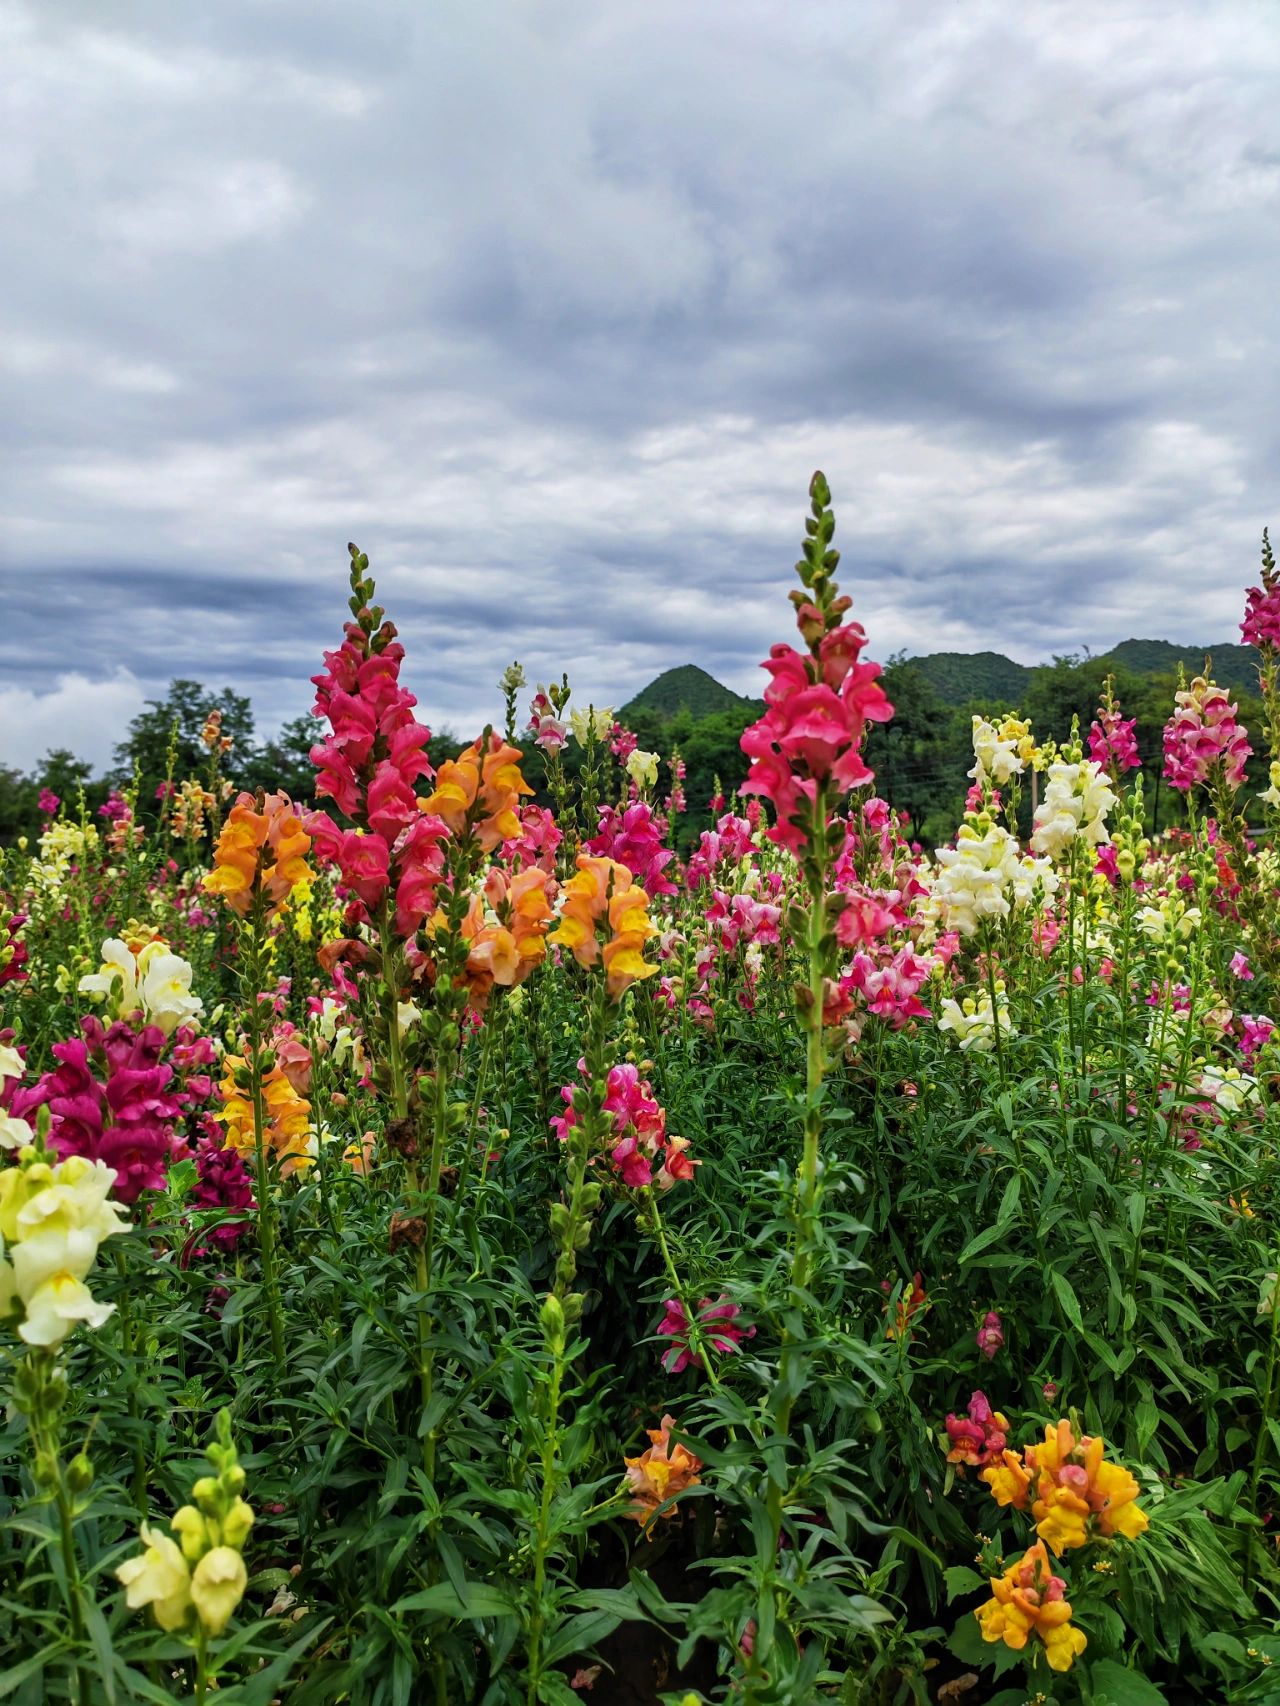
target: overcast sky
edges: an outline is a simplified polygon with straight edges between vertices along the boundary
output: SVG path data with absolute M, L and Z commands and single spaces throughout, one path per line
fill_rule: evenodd
M 251 693 L 264 733 L 309 705 L 308 678 L 341 629 L 348 538 L 368 551 L 427 718 L 467 731 L 497 711 L 496 677 L 517 656 L 532 681 L 567 668 L 581 700 L 618 703 L 665 667 L 694 660 L 740 691 L 759 691 L 758 660 L 789 628 L 788 590 L 813 467 L 824 467 L 835 494 L 846 581 L 873 652 L 995 649 L 1028 662 L 1137 635 L 1200 643 L 1234 638 L 1263 523 L 1280 524 L 1277 347 L 1280 335 L 1280 15 L 1273 4 L 1004 0 L 493 0 L 0 1 L 0 209 L 8 239 L 0 284 L 3 555 L 0 564 L 0 762 L 28 764 L 55 742 L 101 762 L 140 703 L 179 674 Z

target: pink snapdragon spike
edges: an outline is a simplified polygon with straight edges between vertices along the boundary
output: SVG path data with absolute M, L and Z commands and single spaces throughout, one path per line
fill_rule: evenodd
M 647 802 L 637 800 L 622 808 L 610 805 L 604 807 L 601 811 L 596 835 L 585 844 L 592 855 L 608 857 L 627 867 L 632 873 L 635 881 L 651 897 L 678 892 L 677 886 L 663 873 L 676 855 L 662 843 L 666 825 Z
M 763 666 L 772 678 L 764 693 L 766 715 L 744 732 L 740 746 L 752 762 L 742 793 L 761 794 L 773 802 L 778 819 L 768 832 L 769 838 L 799 854 L 808 843 L 817 782 L 831 779 L 842 792 L 874 780 L 860 753 L 867 721 L 888 721 L 893 711 L 878 682 L 879 664 L 858 662 L 867 637 L 859 624 L 845 623 L 823 634 L 815 654 L 803 655 L 787 644 L 775 644 Z M 812 603 L 798 606 L 798 626 L 807 643 L 817 639 L 823 619 Z M 842 597 L 835 602 L 843 614 L 851 601 Z
M 1251 1016 L 1243 1015 L 1240 1020 L 1241 1036 L 1239 1048 L 1246 1067 L 1249 1067 L 1257 1055 L 1268 1042 L 1275 1028 L 1273 1021 L 1265 1015 Z
M 1175 693 L 1175 710 L 1164 730 L 1164 777 L 1178 790 L 1188 792 L 1195 786 L 1208 784 L 1219 769 L 1226 785 L 1234 789 L 1244 783 L 1246 762 L 1252 753 L 1245 728 L 1237 720 L 1237 708 L 1221 688 L 1199 676 L 1188 687 Z
M 1003 1415 L 993 1410 L 983 1391 L 974 1391 L 964 1417 L 948 1414 L 945 1425 L 950 1447 L 947 1456 L 949 1462 L 965 1467 L 982 1468 L 999 1459 L 1006 1446 L 1008 1423 Z
M 1254 975 L 1247 957 L 1242 951 L 1237 950 L 1233 955 L 1229 968 L 1233 976 L 1243 981 L 1253 981 Z
M 362 608 L 359 620 L 345 624 L 342 646 L 324 654 L 326 670 L 312 678 L 317 690 L 314 713 L 329 723 L 329 738 L 310 749 L 317 770 L 316 791 L 360 827 L 344 830 L 323 811 L 309 812 L 303 820 L 319 864 L 337 867 L 354 922 L 366 922 L 390 894 L 397 935 L 411 937 L 434 909 L 436 889 L 443 875 L 448 828 L 439 817 L 419 810 L 414 784 L 434 774 L 425 751 L 431 732 L 412 715 L 417 700 L 399 681 L 404 652 L 392 623 L 385 621 L 367 631 L 363 624 L 381 615 Z M 371 595 L 373 582 L 362 583 Z
M 1122 718 L 1117 707 L 1104 706 L 1099 709 L 1098 717 L 1091 725 L 1088 738 L 1088 756 L 1114 777 L 1141 767 L 1135 736 L 1136 718 L 1126 719 Z
M 1249 588 L 1246 593 L 1246 613 L 1240 628 L 1243 642 L 1259 650 L 1280 647 L 1280 582 L 1275 573 L 1269 544 L 1264 533 L 1263 587 Z
M 666 1113 L 653 1096 L 651 1084 L 640 1078 L 637 1066 L 626 1062 L 615 1066 L 608 1072 L 604 1112 L 611 1116 L 616 1142 L 607 1150 L 607 1158 L 623 1187 L 636 1190 L 650 1186 L 663 1193 L 678 1183 L 692 1180 L 701 1162 L 690 1155 L 688 1139 L 666 1133 Z M 578 1122 L 573 1105 L 575 1087 L 566 1085 L 561 1091 L 566 1113 L 549 1121 L 561 1142 Z M 585 1061 L 579 1061 L 579 1071 L 585 1075 Z
M 618 760 L 621 765 L 625 765 L 627 760 L 639 745 L 638 736 L 615 720 L 611 730 L 609 741 L 610 751 Z
M 566 746 L 568 739 L 568 728 L 565 722 L 556 717 L 552 703 L 544 690 L 538 689 L 532 701 L 527 729 L 532 735 L 534 744 L 546 751 L 558 752 Z
M 739 1306 L 722 1294 L 719 1299 L 702 1298 L 698 1306 L 698 1320 L 704 1340 L 720 1355 L 737 1354 L 742 1341 L 755 1336 L 754 1325 L 740 1326 L 737 1319 L 741 1313 Z M 704 1358 L 690 1343 L 690 1322 L 684 1307 L 677 1297 L 665 1300 L 663 1318 L 656 1329 L 658 1335 L 670 1337 L 673 1345 L 662 1355 L 662 1365 L 668 1373 L 679 1374 L 687 1367 L 705 1368 Z
M 41 1105 L 48 1105 L 51 1117 L 49 1143 L 61 1159 L 74 1154 L 102 1162 L 117 1172 L 112 1194 L 123 1204 L 132 1204 L 144 1190 L 163 1190 L 174 1139 L 174 1126 L 184 1109 L 172 1090 L 173 1070 L 160 1058 L 168 1042 L 160 1028 L 150 1025 L 138 1031 L 122 1020 L 105 1029 L 95 1016 L 81 1020 L 82 1035 L 51 1046 L 57 1065 L 34 1086 L 13 1095 L 11 1112 L 26 1119 Z
M 698 847 L 689 857 L 686 872 L 687 885 L 692 891 L 704 882 L 713 882 L 725 866 L 735 866 L 751 853 L 753 828 L 746 818 L 727 812 L 718 819 L 715 830 L 702 831 Z
M 38 808 L 41 813 L 50 816 L 56 813 L 61 803 L 59 796 L 46 787 L 41 790 L 38 799 Z
M 1003 1348 L 1005 1341 L 1001 1316 L 995 1311 L 988 1311 L 975 1337 L 976 1344 L 983 1357 L 989 1361 L 994 1359 L 999 1350 Z

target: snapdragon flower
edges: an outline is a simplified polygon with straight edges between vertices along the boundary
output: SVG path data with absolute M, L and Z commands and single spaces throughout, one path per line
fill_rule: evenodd
M 1032 904 L 1038 894 L 1046 902 L 1058 891 L 1058 878 L 1049 861 L 1022 854 L 1014 837 L 986 814 L 977 814 L 961 825 L 954 848 L 939 848 L 934 855 L 941 868 L 931 888 L 943 926 L 967 937 L 975 934 L 983 920 L 1008 918 L 1012 910 Z
M 996 981 L 997 1009 L 994 1018 L 990 991 L 982 990 L 977 996 L 967 995 L 961 1000 L 950 998 L 944 1001 L 938 1023 L 938 1031 L 953 1034 L 962 1052 L 989 1053 L 996 1047 L 996 1023 L 1002 1035 L 1012 1035 L 1013 1027 L 1003 983 Z
M 53 1165 L 30 1145 L 19 1152 L 18 1164 L 0 1170 L 0 1318 L 17 1316 L 17 1334 L 28 1346 L 58 1347 L 81 1320 L 96 1330 L 114 1311 L 114 1305 L 97 1302 L 85 1282 L 100 1245 L 108 1237 L 128 1230 L 119 1205 L 108 1197 L 117 1175 L 113 1169 L 75 1154 Z
M 1099 763 L 1091 759 L 1072 762 L 1058 757 L 1049 767 L 1045 797 L 1035 811 L 1031 848 L 1034 853 L 1059 859 L 1080 839 L 1090 848 L 1109 841 L 1109 835 L 1105 822 L 1106 815 L 1117 802 L 1117 797 L 1109 785 Z

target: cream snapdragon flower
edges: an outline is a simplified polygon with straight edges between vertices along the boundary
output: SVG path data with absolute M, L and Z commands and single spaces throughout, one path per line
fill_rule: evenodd
M 1036 810 L 1031 845 L 1033 852 L 1060 859 L 1079 838 L 1092 847 L 1111 840 L 1104 819 L 1117 800 L 1099 765 L 1093 760 L 1068 761 L 1060 758 L 1049 764 L 1045 797 Z
M 101 970 L 80 978 L 78 991 L 105 999 L 110 1016 L 118 1019 L 141 1010 L 147 1023 L 156 1025 L 167 1035 L 204 1012 L 203 1001 L 191 993 L 192 967 L 186 960 L 170 951 L 167 943 L 158 940 L 147 943 L 136 956 L 122 939 L 110 938 L 103 943 Z
M 611 732 L 615 718 L 615 711 L 610 708 L 599 709 L 592 707 L 571 710 L 570 721 L 573 734 L 578 743 L 585 746 L 593 733 L 596 740 L 605 740 Z

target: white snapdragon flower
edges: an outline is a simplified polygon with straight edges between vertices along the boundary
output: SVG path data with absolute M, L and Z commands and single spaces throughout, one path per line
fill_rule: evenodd
M 1233 1067 L 1221 1068 L 1211 1065 L 1204 1068 L 1197 1085 L 1197 1093 L 1228 1113 L 1240 1113 L 1247 1104 L 1258 1102 L 1259 1094 L 1256 1079 Z
M 658 779 L 659 754 L 636 748 L 627 758 L 625 767 L 629 777 L 639 787 L 655 787 Z
M 58 1346 L 80 1320 L 96 1329 L 114 1312 L 114 1306 L 97 1302 L 84 1282 L 103 1239 L 126 1230 L 120 1206 L 108 1199 L 116 1172 L 100 1162 L 73 1155 L 56 1165 L 29 1159 L 0 1173 L 0 1305 L 6 1314 L 16 1301 L 24 1311 L 17 1333 L 29 1345 Z
M 1038 883 L 1044 899 L 1053 897 L 1059 882 L 1048 862 L 1022 854 L 1014 837 L 999 824 L 991 823 L 982 834 L 970 823 L 961 826 L 955 847 L 937 849 L 935 856 L 940 868 L 932 891 L 943 926 L 971 937 L 984 919 L 1007 918 L 1014 906 L 1023 907 L 1033 903 Z
M 1035 813 L 1031 847 L 1034 852 L 1058 859 L 1081 837 L 1089 847 L 1111 840 L 1104 819 L 1117 800 L 1098 764 L 1090 759 L 1072 763 L 1058 758 L 1049 765 L 1045 796 Z
M 976 715 L 972 719 L 972 738 L 975 762 L 968 774 L 978 785 L 989 781 L 999 788 L 1024 770 L 1025 762 L 1019 751 L 1019 740 L 1011 735 L 1004 735 L 988 720 Z
M 1003 985 L 996 983 L 997 999 L 994 1018 L 990 993 L 984 990 L 976 997 L 971 995 L 959 1000 L 953 997 L 944 1001 L 938 1023 L 939 1031 L 952 1034 L 963 1052 L 988 1053 L 995 1049 L 997 1023 L 1002 1036 L 1011 1034 L 1013 1028 Z
M 572 710 L 570 714 L 570 722 L 573 734 L 578 743 L 585 746 L 593 733 L 596 740 L 604 740 L 610 735 L 616 715 L 611 708 L 597 709 L 593 707 Z
M 78 991 L 104 998 L 111 1017 L 122 1018 L 141 1009 L 147 1022 L 160 1028 L 167 1037 L 179 1026 L 203 1014 L 203 1002 L 191 992 L 192 968 L 186 960 L 170 951 L 166 942 L 158 940 L 147 943 L 136 957 L 123 940 L 110 937 L 103 943 L 101 970 L 80 978 Z
M 143 973 L 140 989 L 143 1008 L 149 1022 L 157 1026 L 168 1036 L 180 1025 L 197 1018 L 203 1013 L 203 1001 L 191 993 L 192 967 L 185 959 L 171 952 L 163 942 L 152 942 L 144 948 L 138 958 L 138 968 Z

